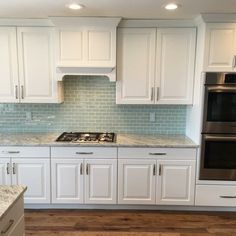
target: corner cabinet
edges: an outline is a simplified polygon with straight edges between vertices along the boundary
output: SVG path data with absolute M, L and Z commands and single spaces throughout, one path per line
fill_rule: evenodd
M 51 200 L 50 197 L 50 148 L 49 147 L 0 147 L 0 184 L 7 185 L 27 185 L 27 190 L 24 196 L 25 203 L 29 204 L 36 203 L 50 203 Z
M 204 70 L 206 71 L 219 72 L 223 71 L 228 72 L 236 71 L 236 24 L 230 23 L 207 23 L 206 26 L 206 34 L 205 49 L 205 53 Z
M 196 28 L 167 28 L 163 29 L 159 28 L 119 28 L 118 33 L 118 50 L 117 73 L 116 104 L 192 104 L 193 90 L 194 72 L 196 33 Z
M 62 87 L 61 83 L 57 82 L 55 78 L 54 51 L 53 45 L 54 41 L 54 29 L 51 27 L 0 27 L 0 47 L 1 51 L 0 60 L 0 67 L 3 72 L 0 81 L 0 102 L 11 102 L 15 103 L 19 102 L 24 103 L 55 103 L 62 102 L 63 98 L 62 93 Z

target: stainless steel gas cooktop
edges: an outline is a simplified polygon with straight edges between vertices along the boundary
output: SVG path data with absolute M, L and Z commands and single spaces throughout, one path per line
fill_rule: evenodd
M 110 133 L 86 132 L 88 133 L 82 132 L 63 132 L 56 140 L 56 142 L 65 142 L 84 143 L 90 143 L 107 142 L 115 142 L 115 133 Z

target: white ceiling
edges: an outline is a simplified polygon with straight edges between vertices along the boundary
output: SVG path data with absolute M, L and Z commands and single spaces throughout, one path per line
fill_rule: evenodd
M 75 1 L 71 0 L 0 0 L 0 17 L 38 18 L 45 18 L 49 16 L 120 16 L 124 18 L 136 18 L 159 19 L 188 18 L 192 18 L 201 13 L 236 13 L 236 0 L 173 0 L 183 6 L 176 12 L 168 12 L 161 7 L 168 2 L 172 2 L 172 0 L 76 0 Z M 65 8 L 65 5 L 71 2 L 77 2 L 86 6 L 86 8 L 76 12 Z

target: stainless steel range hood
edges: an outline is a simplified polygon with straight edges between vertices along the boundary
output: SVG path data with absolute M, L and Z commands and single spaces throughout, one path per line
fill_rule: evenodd
M 122 18 L 108 17 L 52 17 L 50 18 L 55 28 L 55 46 L 57 55 L 56 70 L 58 81 L 62 81 L 65 75 L 98 75 L 107 76 L 112 81 L 116 81 L 116 29 L 121 19 Z

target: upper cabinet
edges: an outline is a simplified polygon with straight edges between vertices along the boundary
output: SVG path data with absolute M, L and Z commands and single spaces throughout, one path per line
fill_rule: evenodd
M 118 32 L 118 51 L 117 74 L 117 95 L 116 100 L 117 104 L 192 104 L 195 54 L 196 32 L 196 28 L 165 28 L 161 29 L 151 28 L 120 28 Z
M 58 81 L 62 80 L 65 75 L 107 75 L 112 82 L 116 80 L 115 76 L 116 76 L 115 70 L 116 66 L 116 28 L 121 18 L 85 17 L 52 17 L 51 19 L 56 27 L 56 62 Z
M 51 27 L 0 27 L 0 48 L 1 52 L 0 59 L 0 66 L 2 73 L 0 79 L 0 102 L 42 103 L 56 103 L 62 101 L 62 97 L 61 84 L 56 81 L 55 76 L 53 41 L 54 29 Z
M 205 53 L 204 70 L 207 71 L 236 71 L 236 24 L 228 23 L 207 23 L 206 26 L 206 34 Z
M 117 104 L 150 104 L 154 103 L 154 96 L 155 64 L 155 60 L 156 28 L 120 28 L 118 31 L 118 46 L 117 77 Z

